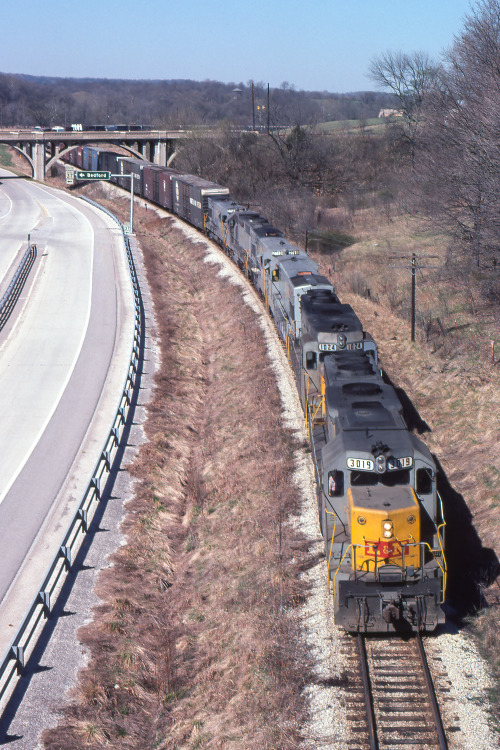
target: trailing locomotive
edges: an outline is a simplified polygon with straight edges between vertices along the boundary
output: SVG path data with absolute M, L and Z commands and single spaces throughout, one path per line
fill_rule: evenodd
M 319 273 L 318 266 L 303 250 L 287 240 L 265 217 L 231 200 L 228 189 L 195 176 L 85 146 L 75 150 L 69 160 L 77 166 L 97 164 L 97 170 L 110 170 L 114 183 L 130 188 L 121 175 L 134 173 L 134 192 L 190 222 L 217 242 L 250 279 L 263 298 L 287 350 L 308 425 L 317 480 L 319 520 L 325 546 L 329 586 L 334 600 L 335 622 L 352 632 L 431 631 L 445 619 L 442 609 L 446 584 L 443 507 L 436 488 L 436 467 L 428 448 L 408 429 L 403 416 L 403 408 L 394 388 L 385 382 L 378 367 L 376 342 L 364 329 L 351 307 L 340 302 L 330 281 Z

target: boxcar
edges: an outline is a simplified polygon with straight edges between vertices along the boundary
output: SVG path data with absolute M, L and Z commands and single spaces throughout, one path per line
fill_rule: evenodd
M 185 219 L 200 229 L 204 229 L 205 218 L 208 214 L 208 201 L 209 197 L 220 197 L 229 195 L 229 189 L 196 176 L 190 175 L 171 175 L 173 211 L 180 217 Z

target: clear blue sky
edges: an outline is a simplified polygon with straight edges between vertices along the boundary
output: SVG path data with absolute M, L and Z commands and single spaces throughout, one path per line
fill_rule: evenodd
M 463 17 L 471 9 L 471 0 L 304 0 L 192 0 L 1 0 L 0 19 L 0 72 L 67 77 L 216 80 L 226 82 L 263 82 L 275 87 L 286 81 L 299 89 L 338 92 L 372 90 L 376 87 L 366 75 L 370 60 L 384 51 L 424 51 L 437 58 L 463 27 Z

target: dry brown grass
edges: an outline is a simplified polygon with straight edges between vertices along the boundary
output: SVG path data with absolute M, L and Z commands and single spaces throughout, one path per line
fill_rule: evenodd
M 114 567 L 101 574 L 98 592 L 102 600 L 94 621 L 80 634 L 92 654 L 89 666 L 82 671 L 78 686 L 58 728 L 45 733 L 46 748 L 192 748 L 293 748 L 296 744 L 305 709 L 300 694 L 308 669 L 290 609 L 305 596 L 297 575 L 308 554 L 299 535 L 282 522 L 296 505 L 291 438 L 281 429 L 279 396 L 255 316 L 242 302 L 239 292 L 217 276 L 212 266 L 203 263 L 204 252 L 171 227 L 171 221 L 139 210 L 136 216 L 155 304 L 162 363 L 146 427 L 148 439 L 131 469 L 139 481 L 135 498 L 129 505 L 124 527 L 129 543 L 114 556 Z

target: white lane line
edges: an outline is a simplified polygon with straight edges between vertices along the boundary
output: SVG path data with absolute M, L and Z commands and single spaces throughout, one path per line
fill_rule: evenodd
M 9 209 L 2 213 L 0 213 L 0 219 L 3 220 L 11 213 L 13 207 L 13 203 L 11 198 L 10 197 L 5 191 L 5 190 L 0 188 L 0 192 L 2 193 L 4 197 L 9 203 L 8 208 Z M 2 208 L 3 207 L 1 203 L 0 204 L 0 208 Z M 1 175 L 0 178 L 1 180 Z

